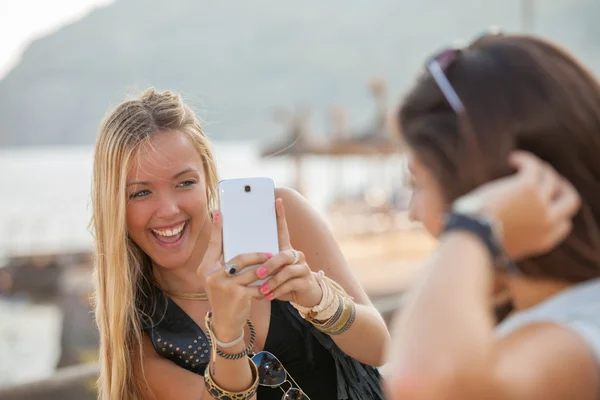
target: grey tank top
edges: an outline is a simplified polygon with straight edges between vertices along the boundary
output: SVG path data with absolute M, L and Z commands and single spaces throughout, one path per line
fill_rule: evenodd
M 507 335 L 525 325 L 536 322 L 551 322 L 569 328 L 588 344 L 596 358 L 598 365 L 600 365 L 600 277 L 574 285 L 564 290 L 532 308 L 518 312 L 510 316 L 497 326 L 495 333 L 499 336 Z

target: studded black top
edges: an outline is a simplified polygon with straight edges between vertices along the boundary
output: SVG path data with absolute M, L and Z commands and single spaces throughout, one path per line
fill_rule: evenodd
M 289 303 L 275 300 L 271 304 L 271 318 L 264 350 L 271 352 L 281 361 L 287 371 L 306 394 L 313 400 L 351 399 L 362 400 L 383 399 L 379 374 L 376 368 L 359 363 L 341 350 L 330 337 L 314 329 L 311 324 L 303 320 Z M 149 319 L 143 324 L 145 333 L 149 336 L 157 353 L 189 371 L 202 375 L 210 358 L 210 346 L 203 330 L 173 300 L 154 287 L 154 306 Z M 280 400 L 284 394 L 280 388 L 259 387 L 258 400 Z M 281 388 L 288 389 L 290 385 L 286 383 Z

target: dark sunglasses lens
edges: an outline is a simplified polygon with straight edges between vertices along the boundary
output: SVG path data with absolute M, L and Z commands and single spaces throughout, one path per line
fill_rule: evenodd
M 440 64 L 440 68 L 445 72 L 449 66 L 453 63 L 458 53 L 458 50 L 454 49 L 447 49 L 438 54 L 436 58 L 435 58 L 438 62 Z
M 256 364 L 259 374 L 259 384 L 261 385 L 275 387 L 281 385 L 286 379 L 286 372 L 279 360 L 271 354 L 266 352 L 261 352 L 252 357 L 252 361 Z
M 283 400 L 310 400 L 308 396 L 306 396 L 300 389 L 294 388 L 290 388 L 285 394 L 282 399 Z

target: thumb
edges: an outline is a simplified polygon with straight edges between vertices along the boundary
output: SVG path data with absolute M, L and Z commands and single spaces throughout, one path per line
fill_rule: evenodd
M 541 178 L 543 170 L 543 161 L 541 160 L 533 154 L 522 150 L 518 150 L 511 153 L 509 157 L 509 164 L 516 169 L 516 174 L 528 182 L 534 184 L 538 182 Z
M 213 265 L 217 263 L 221 260 L 222 250 L 222 216 L 219 212 L 215 212 L 213 216 L 210 239 L 203 260 L 202 265 Z

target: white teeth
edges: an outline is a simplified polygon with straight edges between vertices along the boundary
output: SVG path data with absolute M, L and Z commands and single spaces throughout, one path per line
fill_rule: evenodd
M 167 237 L 169 237 L 177 235 L 182 231 L 185 226 L 185 221 L 178 226 L 174 228 L 170 229 L 164 229 L 160 230 L 156 229 L 153 228 L 152 231 L 156 234 L 160 236 Z

